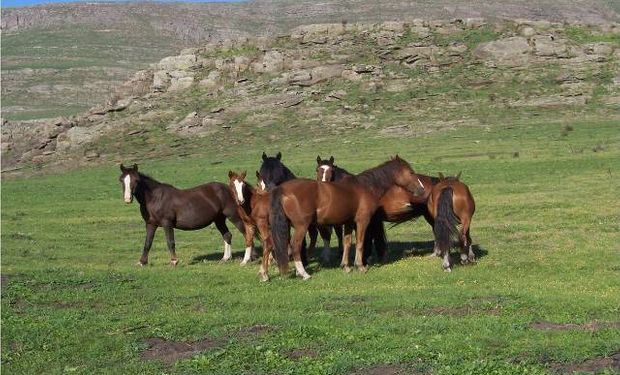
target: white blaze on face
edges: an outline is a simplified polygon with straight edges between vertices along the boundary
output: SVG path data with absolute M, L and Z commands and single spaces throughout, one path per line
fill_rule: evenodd
M 243 182 L 242 182 L 237 179 L 236 178 L 233 182 L 235 187 L 236 192 L 238 201 L 241 204 L 243 204 L 245 200 L 243 194 Z
M 124 192 L 124 201 L 127 203 L 131 203 L 131 177 L 128 173 L 123 180 Z
M 417 178 L 418 182 L 422 188 L 423 189 L 425 190 L 425 187 L 422 182 L 419 178 Z
M 263 180 L 261 178 L 260 183 L 261 189 L 265 191 L 266 190 L 266 186 Z
M 327 172 L 331 167 L 327 165 L 321 165 L 320 167 L 323 171 L 323 173 L 321 181 L 323 182 L 327 182 L 326 178 L 326 174 Z

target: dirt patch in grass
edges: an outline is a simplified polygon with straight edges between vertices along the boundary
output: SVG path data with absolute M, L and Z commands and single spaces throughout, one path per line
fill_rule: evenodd
M 169 366 L 173 365 L 177 360 L 191 357 L 198 353 L 220 346 L 218 341 L 207 338 L 193 342 L 179 341 L 170 341 L 160 338 L 154 337 L 146 340 L 145 342 L 149 347 L 141 353 L 141 358 L 144 360 L 159 360 Z
M 257 324 L 249 327 L 245 327 L 240 329 L 234 336 L 241 337 L 246 337 L 257 336 L 262 335 L 275 330 L 277 328 L 272 326 L 268 325 Z
M 370 367 L 362 368 L 350 373 L 350 375 L 398 375 L 411 374 L 415 374 L 418 372 L 413 372 L 412 373 L 410 369 L 406 369 L 400 366 L 396 365 L 384 364 L 386 365 L 375 365 Z
M 530 323 L 530 327 L 538 330 L 557 331 L 574 330 L 597 331 L 602 329 L 613 328 L 620 328 L 620 321 L 612 322 L 592 322 L 580 324 L 572 323 L 556 323 L 545 321 Z
M 599 357 L 590 359 L 578 364 L 554 364 L 551 366 L 551 370 L 556 373 L 567 374 L 586 372 L 584 373 L 596 373 L 606 369 L 611 369 L 615 371 L 620 371 L 620 351 L 608 357 Z
M 315 350 L 309 349 L 295 349 L 285 353 L 285 356 L 292 360 L 296 360 L 295 361 L 299 360 L 303 358 L 315 358 L 319 355 L 318 354 Z

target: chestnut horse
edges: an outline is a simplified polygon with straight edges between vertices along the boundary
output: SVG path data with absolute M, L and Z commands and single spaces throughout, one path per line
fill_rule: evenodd
M 161 183 L 150 177 L 138 172 L 138 167 L 135 163 L 132 167 L 126 168 L 121 164 L 120 168 L 122 173 L 119 179 L 123 189 L 123 196 L 125 203 L 132 203 L 134 196 L 140 205 L 140 212 L 146 224 L 146 237 L 142 255 L 139 261 L 139 265 L 146 265 L 148 261 L 148 255 L 156 229 L 161 226 L 165 232 L 168 248 L 171 258 L 171 263 L 174 267 L 178 262 L 176 254 L 174 235 L 174 229 L 189 230 L 196 230 L 204 228 L 214 222 L 224 241 L 224 261 L 232 257 L 231 242 L 232 237 L 225 222 L 227 217 L 243 234 L 245 232 L 244 225 L 237 212 L 237 206 L 233 197 L 225 184 L 214 182 L 201 185 L 193 188 L 181 190 L 167 184 Z
M 362 249 L 366 229 L 370 219 L 378 207 L 381 196 L 393 185 L 398 185 L 410 191 L 419 193 L 421 189 L 417 177 L 409 164 L 398 156 L 376 167 L 334 183 L 322 183 L 307 179 L 297 179 L 286 182 L 270 191 L 271 201 L 270 222 L 276 258 L 281 274 L 288 273 L 288 259 L 287 246 L 291 242 L 296 271 L 304 280 L 310 278 L 303 266 L 300 253 L 302 242 L 309 227 L 313 222 L 322 225 L 345 225 L 342 264 L 346 273 L 350 271 L 348 258 L 352 237 L 352 230 L 356 230 L 356 249 L 355 264 L 361 272 L 366 272 L 362 259 Z M 295 228 L 292 243 L 289 238 L 291 224 Z
M 270 202 L 268 192 L 265 190 L 266 186 L 257 170 L 256 175 L 258 180 L 255 188 L 245 181 L 246 172 L 238 173 L 229 170 L 229 187 L 238 205 L 238 212 L 245 225 L 245 255 L 242 264 L 246 264 L 250 259 L 253 239 L 258 229 L 263 245 L 263 258 L 261 266 L 260 275 L 261 281 L 268 281 L 267 269 L 272 248 L 269 227 L 269 212 Z
M 461 264 L 466 264 L 475 261 L 475 255 L 472 248 L 472 241 L 470 235 L 470 227 L 472 218 L 475 211 L 475 203 L 472 195 L 467 185 L 459 181 L 460 173 L 455 177 L 444 178 L 440 173 L 440 181 L 432 187 L 427 204 L 428 210 L 434 221 L 435 250 L 434 254 L 443 257 L 443 267 L 446 272 L 451 272 L 450 251 L 454 238 L 458 241 L 461 248 L 460 252 Z

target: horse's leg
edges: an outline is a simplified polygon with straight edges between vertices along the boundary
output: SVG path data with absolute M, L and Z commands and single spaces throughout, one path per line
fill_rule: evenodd
M 175 246 L 174 231 L 173 227 L 169 226 L 165 226 L 164 229 L 165 234 L 167 242 L 168 249 L 170 254 L 171 260 L 170 262 L 172 266 L 176 266 L 178 262 L 178 260 L 176 254 Z
M 426 213 L 425 211 L 423 215 L 428 224 L 430 225 L 432 230 L 434 227 L 434 219 L 430 213 L 427 208 Z M 427 256 L 432 257 L 439 257 L 441 256 L 441 252 L 437 245 L 437 241 L 434 241 L 433 252 Z
M 259 232 L 261 236 L 263 247 L 263 255 L 260 268 L 259 275 L 261 281 L 265 282 L 269 280 L 268 271 L 269 264 L 272 251 L 272 245 L 270 236 L 269 227 L 267 222 L 263 220 L 257 221 L 257 225 Z
M 139 265 L 142 266 L 148 264 L 148 256 L 152 243 L 157 226 L 153 224 L 148 224 L 147 222 L 146 227 L 146 236 L 142 254 L 140 259 L 139 261 Z
M 292 240 L 292 244 L 293 258 L 296 269 L 297 276 L 301 276 L 305 281 L 311 277 L 305 270 L 302 260 L 301 252 L 302 242 L 304 241 L 308 226 L 299 225 L 301 226 L 296 226 Z
M 370 221 L 370 217 L 363 217 L 356 220 L 356 250 L 354 263 L 358 270 L 362 272 L 367 272 L 367 268 L 364 264 L 364 239 L 368 225 Z
M 466 264 L 471 262 L 475 262 L 475 255 L 472 248 L 472 242 L 469 231 L 470 233 L 471 217 L 466 217 L 461 219 L 462 223 L 462 229 L 460 234 L 461 248 L 461 263 Z
M 245 252 L 244 257 L 240 264 L 243 266 L 248 263 L 251 259 L 251 255 L 253 242 L 253 237 L 254 239 L 256 229 L 254 225 L 245 222 L 245 235 L 244 233 L 245 241 Z
M 229 261 L 232 257 L 232 249 L 231 245 L 232 235 L 228 229 L 225 221 L 225 217 L 221 216 L 216 219 L 215 222 L 216 227 L 221 234 L 224 242 L 224 253 L 222 261 Z M 243 233 L 245 233 L 245 229 L 243 228 L 239 230 Z M 234 224 L 237 226 L 237 223 Z
M 331 248 L 330 245 L 332 226 L 319 226 L 318 229 L 323 240 L 323 248 L 322 252 L 321 257 L 324 263 L 328 263 L 330 259 L 330 252 Z M 342 234 L 340 234 L 341 238 Z
M 313 224 L 309 226 L 308 230 L 308 234 L 310 239 L 310 243 L 307 250 L 309 254 L 313 254 L 315 250 L 318 234 L 318 228 L 316 224 Z
M 349 263 L 349 253 L 351 245 L 352 239 L 353 226 L 349 224 L 345 225 L 344 226 L 343 251 L 341 265 L 346 273 L 351 272 L 351 269 Z

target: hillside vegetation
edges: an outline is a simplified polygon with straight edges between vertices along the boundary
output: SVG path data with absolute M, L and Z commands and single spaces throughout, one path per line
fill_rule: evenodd
M 460 21 L 433 21 L 323 24 L 300 27 L 281 37 L 240 39 L 186 50 L 136 74 L 105 103 L 75 118 L 29 124 L 9 122 L 3 126 L 3 168 L 2 195 L 2 372 L 14 374 L 52 373 L 193 374 L 496 374 L 617 373 L 620 356 L 619 200 L 620 142 L 618 110 L 618 34 L 614 30 L 538 21 L 497 22 L 473 18 Z M 148 267 L 137 267 L 145 231 L 138 206 L 122 203 L 118 163 L 139 163 L 141 172 L 184 189 L 208 181 L 225 181 L 228 170 L 258 170 L 261 153 L 283 151 L 283 160 L 298 176 L 313 177 L 316 156 L 335 156 L 337 164 L 355 173 L 377 165 L 397 153 L 422 174 L 462 173 L 478 204 L 471 231 L 479 262 L 443 273 L 439 259 L 424 257 L 433 250 L 432 229 L 422 220 L 388 228 L 390 260 L 384 265 L 374 263 L 367 274 L 341 272 L 334 247 L 333 262 L 322 264 L 312 257 L 308 283 L 271 268 L 272 281 L 259 283 L 257 262 L 240 268 L 242 234 L 232 231 L 236 261 L 222 264 L 222 240 L 215 228 L 194 232 L 175 232 L 180 265 L 170 268 L 162 230 L 156 236 Z
M 93 3 L 59 4 L 22 8 L 2 8 L 2 117 L 11 120 L 23 120 L 75 115 L 102 101 L 120 84 L 135 72 L 164 57 L 178 53 L 181 49 L 211 42 L 247 36 L 273 36 L 289 33 L 292 28 L 305 24 L 332 22 L 377 22 L 399 19 L 442 19 L 476 17 L 495 19 L 524 19 L 599 25 L 609 25 L 619 20 L 617 2 L 604 0 L 554 1 L 549 0 L 539 1 L 534 5 L 529 1 L 485 1 L 476 2 L 456 0 L 428 1 L 399 1 L 381 2 L 362 0 L 297 1 L 289 0 L 259 1 L 222 4 L 134 3 Z

